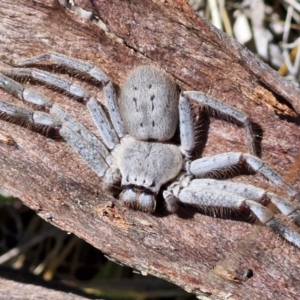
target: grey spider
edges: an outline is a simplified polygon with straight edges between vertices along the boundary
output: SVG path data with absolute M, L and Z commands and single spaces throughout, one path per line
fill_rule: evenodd
M 298 195 L 293 188 L 286 186 L 287 196 L 284 198 L 255 186 L 204 177 L 211 172 L 218 173 L 227 168 L 243 163 L 254 171 L 260 173 L 277 186 L 285 186 L 282 177 L 255 155 L 255 146 L 249 117 L 245 113 L 216 100 L 203 93 L 195 91 L 180 92 L 173 79 L 164 72 L 152 66 L 141 66 L 133 70 L 123 85 L 118 98 L 113 84 L 101 70 L 88 63 L 55 53 L 49 53 L 33 57 L 14 65 L 14 69 L 2 70 L 0 77 L 0 86 L 23 101 L 44 107 L 45 112 L 30 110 L 0 101 L 0 113 L 5 116 L 18 118 L 26 122 L 49 126 L 58 130 L 60 135 L 86 162 L 109 187 L 121 183 L 122 191 L 119 197 L 126 206 L 147 212 L 154 212 L 156 205 L 156 197 L 162 187 L 166 188 L 162 193 L 168 211 L 177 212 L 180 202 L 194 205 L 236 209 L 248 209 L 264 224 L 293 244 L 300 247 L 300 234 L 281 221 L 264 205 L 271 202 L 276 206 L 281 213 L 289 217 L 296 225 L 300 226 L 299 206 L 290 201 Z M 192 153 L 195 143 L 195 133 L 191 111 L 190 100 L 231 118 L 244 125 L 251 154 L 247 153 L 230 152 L 208 157 L 192 160 Z M 10 78 L 28 76 L 66 91 L 72 95 L 83 98 L 102 139 L 97 139 L 92 133 L 60 107 L 35 91 L 27 88 Z M 109 118 L 97 100 L 89 95 L 87 91 L 78 85 L 42 70 L 26 67 L 40 63 L 46 60 L 50 60 L 65 67 L 88 75 L 102 83 L 106 99 Z M 179 125 L 180 132 L 180 147 L 169 142 Z

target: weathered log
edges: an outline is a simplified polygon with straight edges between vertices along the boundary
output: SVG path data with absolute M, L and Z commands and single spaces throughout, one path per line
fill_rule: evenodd
M 47 221 L 60 228 L 74 233 L 102 251 L 113 260 L 150 274 L 166 279 L 202 297 L 222 298 L 231 293 L 233 299 L 257 299 L 294 298 L 300 293 L 299 250 L 285 242 L 267 228 L 236 221 L 219 219 L 197 214 L 186 217 L 164 214 L 162 209 L 151 215 L 126 209 L 103 188 L 101 181 L 71 149 L 67 144 L 50 138 L 11 123 L 0 121 L 0 163 L 1 167 L 0 186 L 21 200 Z M 278 75 L 237 42 L 231 39 L 194 14 L 183 0 L 165 1 L 160 0 L 130 1 L 119 0 L 75 1 L 79 5 L 94 12 L 107 26 L 106 31 L 68 11 L 53 0 L 25 1 L 2 0 L 0 4 L 0 52 L 2 61 L 7 62 L 47 52 L 58 52 L 93 63 L 102 69 L 116 84 L 121 84 L 134 67 L 143 64 L 157 65 L 173 76 L 182 89 L 203 91 L 248 113 L 262 136 L 261 147 L 261 158 L 283 175 L 287 174 L 295 162 L 300 147 L 299 112 L 300 91 Z M 230 151 L 247 151 L 244 129 L 223 120 L 211 119 L 207 141 L 203 152 L 204 156 Z M 53 101 L 58 103 L 95 132 L 94 127 L 84 107 L 64 95 L 41 88 Z M 238 176 L 238 180 L 274 190 L 261 176 Z M 235 275 L 238 281 L 245 269 L 251 269 L 255 275 L 244 284 L 231 280 Z M 9 102 L 20 103 L 10 95 L 1 90 L 0 99 Z M 90 91 L 103 101 L 101 88 L 89 85 Z M 212 271 L 216 265 L 224 268 L 223 278 Z M 298 171 L 291 184 L 300 190 Z

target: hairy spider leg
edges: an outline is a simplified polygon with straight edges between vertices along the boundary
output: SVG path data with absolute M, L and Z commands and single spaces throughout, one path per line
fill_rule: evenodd
M 64 110 L 55 104 L 52 104 L 50 100 L 43 95 L 30 89 L 25 88 L 19 83 L 4 75 L 0 74 L 0 86 L 20 99 L 27 102 L 39 105 L 45 108 L 50 114 L 20 107 L 0 101 L 0 112 L 4 113 L 9 116 L 20 118 L 25 124 L 30 123 L 38 125 L 45 125 L 58 130 L 59 133 L 90 166 L 98 175 L 102 177 L 113 163 L 111 155 L 106 146 L 84 126 L 71 116 Z
M 296 204 L 273 193 L 267 191 L 263 189 L 251 185 L 223 180 L 222 181 L 213 179 L 193 179 L 187 187 L 201 189 L 214 189 L 231 193 L 256 201 L 266 206 L 271 202 L 283 215 L 287 216 L 298 226 L 300 226 L 300 213 L 299 209 L 300 207 L 298 203 Z
M 185 153 L 191 153 L 193 149 L 195 136 L 190 106 L 189 99 L 195 101 L 202 106 L 212 109 L 217 112 L 227 116 L 235 120 L 244 125 L 248 142 L 249 148 L 251 154 L 256 154 L 256 150 L 255 146 L 254 137 L 250 120 L 248 115 L 211 97 L 204 93 L 195 91 L 188 91 L 184 92 L 181 92 L 180 97 L 179 103 L 180 119 L 181 143 L 181 147 Z
M 196 177 L 201 177 L 209 173 L 217 173 L 225 169 L 242 164 L 244 164 L 249 167 L 254 171 L 261 174 L 271 182 L 275 185 L 284 189 L 289 196 L 293 198 L 297 196 L 297 192 L 293 188 L 286 184 L 281 176 L 264 162 L 256 156 L 250 154 L 237 152 L 229 152 L 209 157 L 201 158 L 187 163 L 186 168 L 188 173 Z
M 41 82 L 59 89 L 60 90 L 66 92 L 72 96 L 82 98 L 87 106 L 92 115 L 94 121 L 102 137 L 104 144 L 110 149 L 114 148 L 119 142 L 119 139 L 115 131 L 112 127 L 110 122 L 106 118 L 104 123 L 100 121 L 99 114 L 103 119 L 105 116 L 103 110 L 94 98 L 90 96 L 88 92 L 82 87 L 63 78 L 61 78 L 43 70 L 24 68 L 17 68 L 4 70 L 3 69 L 1 77 L 4 73 L 4 75 L 11 77 L 26 77 L 26 78 L 30 77 Z M 28 88 L 24 88 L 19 84 L 14 83 L 10 81 L 6 88 L 15 95 L 27 102 L 39 105 L 46 109 L 51 109 L 52 103 L 48 101 L 42 96 L 36 95 L 38 93 Z M 3 88 L 3 82 L 9 79 L 2 77 L 1 83 Z M 43 100 L 39 99 L 43 97 Z
M 116 93 L 112 83 L 108 78 L 103 71 L 96 67 L 86 62 L 76 59 L 57 53 L 47 53 L 41 55 L 35 56 L 18 62 L 13 64 L 14 66 L 19 67 L 23 67 L 32 65 L 47 61 L 47 60 L 73 70 L 80 72 L 80 73 L 88 75 L 93 78 L 102 83 L 104 91 L 111 120 L 117 133 L 120 138 L 127 134 L 123 124 L 118 106 Z
M 171 187 L 162 193 L 167 202 L 174 202 L 179 201 L 183 203 L 200 206 L 204 206 L 242 210 L 248 209 L 264 224 L 290 242 L 299 247 L 300 247 L 300 235 L 297 231 L 292 229 L 288 225 L 276 218 L 273 212 L 261 204 L 256 201 L 260 200 L 256 198 L 255 194 L 260 191 L 251 188 L 245 191 L 244 189 L 246 185 L 241 185 L 234 183 L 226 183 L 219 181 L 216 186 L 207 188 L 207 182 L 199 186 L 196 185 L 202 180 L 198 178 L 197 182 L 193 183 L 189 186 L 179 190 L 173 191 Z M 279 200 L 278 204 L 278 198 L 272 195 L 270 196 L 277 205 L 285 212 L 292 211 L 292 208 L 286 200 Z M 292 213 L 299 214 L 296 207 Z M 249 198 L 253 195 L 254 199 Z M 225 185 L 227 189 L 223 189 Z
M 88 108 L 106 146 L 111 150 L 119 143 L 119 139 L 125 136 L 126 132 L 121 117 L 117 101 L 117 97 L 115 89 L 112 83 L 101 70 L 85 62 L 54 53 L 49 53 L 27 59 L 27 60 L 14 64 L 16 66 L 22 67 L 39 63 L 45 60 L 49 60 L 63 66 L 81 73 L 83 75 L 88 75 L 102 84 L 111 121 L 111 123 L 107 118 L 100 104 L 82 87 L 72 82 L 45 71 L 32 68 L 18 68 L 3 70 L 2 73 L 10 77 L 15 77 L 28 76 L 66 92 L 72 96 L 79 97 L 83 99 L 87 107 Z

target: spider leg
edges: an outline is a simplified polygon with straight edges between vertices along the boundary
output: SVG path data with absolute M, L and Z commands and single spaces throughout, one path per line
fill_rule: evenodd
M 62 125 L 59 131 L 60 134 L 64 139 L 88 164 L 91 168 L 98 176 L 103 177 L 109 169 L 109 164 L 99 153 L 99 152 L 82 138 L 82 135 L 73 130 L 66 124 L 62 124 Z
M 113 149 L 119 142 L 119 138 L 114 128 L 104 112 L 103 109 L 96 99 L 90 96 L 88 92 L 83 88 L 76 84 L 45 71 L 36 69 L 17 68 L 2 71 L 0 75 L 0 86 L 20 99 L 30 103 L 37 104 L 46 109 L 50 109 L 52 104 L 49 99 L 30 89 L 24 87 L 19 83 L 6 76 L 19 77 L 24 76 L 28 77 L 28 76 L 66 92 L 73 96 L 82 98 L 87 107 L 100 134 L 104 143 L 108 149 Z
M 190 103 L 189 102 L 187 98 L 180 95 L 179 104 L 179 115 L 180 137 L 181 145 L 180 147 L 181 151 L 186 157 L 191 158 L 191 155 L 194 148 L 195 142 L 195 133 L 193 120 Z
M 186 128 L 181 136 L 183 146 L 186 151 L 191 151 L 194 144 L 194 131 L 192 122 L 192 118 L 187 115 L 190 113 L 190 104 L 188 103 L 188 99 L 194 100 L 201 105 L 208 107 L 212 109 L 217 112 L 230 117 L 244 125 L 249 146 L 250 153 L 255 154 L 256 152 L 253 132 L 250 120 L 248 115 L 236 109 L 217 100 L 212 98 L 206 94 L 201 92 L 195 91 L 187 91 L 181 93 L 179 102 L 180 104 L 180 112 L 183 111 L 180 121 L 180 130 L 182 127 Z M 182 125 L 182 121 L 184 121 L 184 126 Z
M 38 93 L 33 90 L 25 88 L 19 83 L 8 77 L 0 73 L 0 87 L 5 90 L 12 94 L 21 100 L 33 104 L 38 105 L 46 109 L 50 108 L 52 104 L 50 100 L 46 97 Z
M 71 128 L 75 131 L 80 131 L 84 138 L 95 147 L 99 147 L 100 150 L 104 157 L 106 157 L 110 155 L 106 148 L 93 134 L 61 108 L 51 102 L 48 98 L 41 94 L 33 90 L 24 87 L 19 83 L 8 77 L 0 73 L 0 87 L 7 91 L 11 93 L 20 99 L 26 102 L 38 105 L 42 107 L 48 112 L 57 118 L 52 117 L 47 114 L 41 112 L 28 110 L 3 102 L 2 105 L 2 112 L 15 117 L 19 117 L 24 119 L 31 123 L 42 125 L 50 126 L 54 128 L 59 127 L 60 123 L 65 123 Z M 26 118 L 26 116 L 22 116 L 22 110 L 27 116 L 29 111 L 33 112 L 32 113 L 32 118 Z
M 273 212 L 261 204 L 246 197 L 222 190 L 199 188 L 194 186 L 192 187 L 187 187 L 180 190 L 176 197 L 170 190 L 162 192 L 166 202 L 175 203 L 177 199 L 183 203 L 194 205 L 214 207 L 230 208 L 240 210 L 249 209 L 260 221 L 262 223 L 269 227 L 275 232 L 279 234 L 284 238 L 300 248 L 300 234 L 296 231 L 292 229 L 286 224 L 277 219 L 274 215 Z
M 15 68 L 13 69 L 9 69 L 1 70 L 2 74 L 8 77 L 23 77 L 27 78 L 30 77 L 46 84 L 67 92 L 73 96 L 83 98 L 86 102 L 90 97 L 86 90 L 75 83 L 73 83 L 63 78 L 56 76 L 49 72 L 33 68 Z
M 64 140 L 71 145 L 71 146 L 89 165 L 98 175 L 102 177 L 110 167 L 111 161 L 110 153 L 102 143 L 91 132 L 69 115 L 61 108 L 57 105 L 53 105 L 50 110 L 51 115 L 44 112 L 36 111 L 20 107 L 1 101 L 0 102 L 0 114 L 4 113 L 7 117 L 17 117 L 22 123 L 27 124 L 44 125 L 55 129 Z
M 33 90 L 24 87 L 19 83 L 8 77 L 0 73 L 0 87 L 16 96 L 18 98 L 26 102 L 40 106 L 45 109 L 48 113 L 26 109 L 0 101 L 0 114 L 3 113 L 8 117 L 15 117 L 25 124 L 45 125 L 55 129 L 65 141 L 69 143 L 74 150 L 81 156 L 100 177 L 105 176 L 104 181 L 110 186 L 120 181 L 120 175 L 119 171 L 115 166 L 115 160 L 108 150 L 114 148 L 119 141 L 115 131 L 99 103 L 92 97 L 89 98 L 86 104 L 98 129 L 104 143 L 103 143 L 84 126 L 64 110 L 52 102 L 45 96 Z M 73 84 L 66 80 L 44 71 L 37 70 L 39 75 L 35 77 L 44 82 L 52 84 L 59 83 L 60 88 L 68 92 L 79 91 L 76 96 L 82 96 L 89 97 L 87 92 L 82 88 L 78 86 L 73 89 L 68 88 Z M 18 76 L 30 75 L 26 69 L 24 73 L 17 72 Z M 17 76 L 11 69 L 11 76 Z
M 294 198 L 298 193 L 291 187 L 285 184 L 283 178 L 275 171 L 259 158 L 253 155 L 244 153 L 234 152 L 229 152 L 218 155 L 198 159 L 191 162 L 187 162 L 186 168 L 188 173 L 198 177 L 202 176 L 208 173 L 216 172 L 222 172 L 222 170 L 241 164 L 245 164 L 255 171 L 261 174 L 265 177 L 271 182 L 277 186 L 284 188 L 289 196 Z
M 300 226 L 300 209 L 299 205 L 297 205 L 273 193 L 266 191 L 263 189 L 251 185 L 222 180 L 223 181 L 212 179 L 193 179 L 188 186 L 188 187 L 192 188 L 218 190 L 227 192 L 235 194 L 260 203 L 266 206 L 270 203 L 273 203 L 282 214 L 287 216 L 298 226 Z
M 111 119 L 113 125 L 119 137 L 121 138 L 126 135 L 126 131 L 122 121 L 118 105 L 116 92 L 114 87 L 112 83 L 108 78 L 103 71 L 96 67 L 86 62 L 66 56 L 61 54 L 55 53 L 47 53 L 40 55 L 29 58 L 13 64 L 14 66 L 19 67 L 23 67 L 32 65 L 40 63 L 45 61 L 49 61 L 74 70 L 83 74 L 87 74 L 92 78 L 98 81 L 103 85 L 103 89 L 105 94 L 108 109 Z

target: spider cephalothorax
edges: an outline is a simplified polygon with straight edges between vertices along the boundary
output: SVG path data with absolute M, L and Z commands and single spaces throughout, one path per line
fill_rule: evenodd
M 110 187 L 118 183 L 123 187 L 119 198 L 129 207 L 148 212 L 154 212 L 156 205 L 156 196 L 161 190 L 168 210 L 172 212 L 178 210 L 180 202 L 194 205 L 238 209 L 248 208 L 262 223 L 268 226 L 289 241 L 300 247 L 300 234 L 278 219 L 265 205 L 271 201 L 281 213 L 289 217 L 296 225 L 300 226 L 299 206 L 288 199 L 297 197 L 296 191 L 290 187 L 286 187 L 287 196 L 284 198 L 254 186 L 229 181 L 206 178 L 207 174 L 216 173 L 236 165 L 243 163 L 254 171 L 260 173 L 277 186 L 283 185 L 282 177 L 256 156 L 250 119 L 246 114 L 203 93 L 195 91 L 180 92 L 172 78 L 162 71 L 152 66 L 142 66 L 134 69 L 121 88 L 119 100 L 112 83 L 101 70 L 87 63 L 59 54 L 51 53 L 34 57 L 15 65 L 20 68 L 3 70 L 0 76 L 0 86 L 25 101 L 47 108 L 47 113 L 23 108 L 0 101 L 0 114 L 22 119 L 24 122 L 45 125 L 56 128 L 61 136 Z M 244 125 L 249 146 L 249 153 L 230 152 L 193 160 L 192 155 L 195 144 L 195 132 L 191 110 L 190 101 L 194 101 L 199 105 L 222 114 Z M 29 76 L 66 91 L 72 95 L 83 98 L 101 136 L 101 141 L 69 114 L 44 96 L 23 86 L 9 77 Z M 87 74 L 102 83 L 107 102 L 108 116 L 96 99 L 90 96 L 88 92 L 79 86 L 45 71 L 25 67 L 45 60 L 49 59 L 68 68 Z M 175 145 L 170 142 L 178 126 L 180 133 L 180 145 Z

